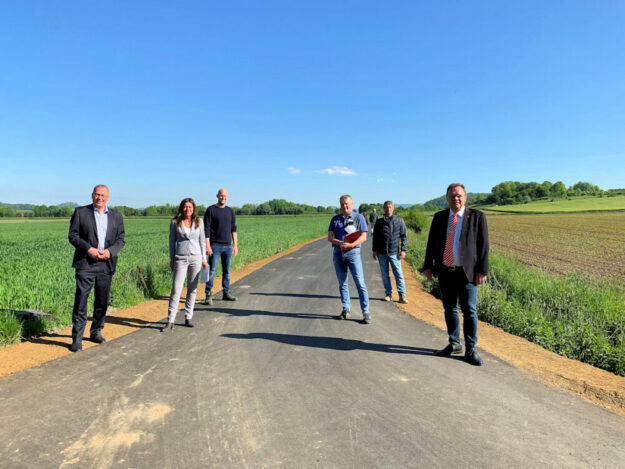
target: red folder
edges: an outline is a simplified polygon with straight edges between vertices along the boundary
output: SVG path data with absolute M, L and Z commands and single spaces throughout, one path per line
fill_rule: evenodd
M 345 235 L 344 240 L 344 242 L 349 243 L 351 243 L 355 241 L 360 237 L 361 232 L 362 231 L 358 230 L 348 235 Z

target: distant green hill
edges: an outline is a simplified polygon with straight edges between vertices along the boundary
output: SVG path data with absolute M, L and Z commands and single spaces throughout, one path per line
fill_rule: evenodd
M 33 210 L 35 206 L 34 204 L 11 204 L 0 202 L 0 206 L 6 207 L 10 208 L 14 210 Z
M 447 208 L 448 205 L 445 194 L 439 197 L 428 201 L 423 203 L 424 206 L 431 205 L 438 207 L 442 209 Z M 467 195 L 467 204 L 473 204 L 479 196 L 483 199 L 490 195 L 489 193 L 475 193 L 469 192 Z
M 625 211 L 625 195 L 603 196 L 584 196 L 554 199 L 550 198 L 545 199 L 523 204 L 507 205 L 487 205 L 479 206 L 479 209 L 497 212 L 514 213 L 557 213 L 580 212 L 607 211 Z
M 20 211 L 21 210 L 32 211 L 36 205 L 32 204 L 11 204 L 0 202 L 0 206 L 11 208 L 11 209 Z M 67 206 L 71 208 L 75 208 L 79 206 L 79 205 L 73 202 L 65 202 L 55 205 L 59 207 L 63 207 Z

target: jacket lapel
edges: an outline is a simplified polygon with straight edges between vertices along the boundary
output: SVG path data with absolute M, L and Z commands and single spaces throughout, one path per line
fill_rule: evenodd
M 87 218 L 89 221 L 91 225 L 91 230 L 95 240 L 97 241 L 98 239 L 97 226 L 95 217 L 94 208 L 93 204 L 91 204 L 86 207 L 89 209 L 89 214 Z
M 470 221 L 470 215 L 471 211 L 470 209 L 465 207 L 464 219 L 463 219 L 460 239 L 460 243 L 463 247 L 467 245 L 468 234 Z
M 113 225 L 113 217 L 110 217 L 111 213 L 110 208 L 107 215 L 107 230 L 104 242 L 105 248 L 107 248 L 109 244 L 109 243 L 106 242 L 111 239 L 112 239 L 113 231 L 115 228 Z

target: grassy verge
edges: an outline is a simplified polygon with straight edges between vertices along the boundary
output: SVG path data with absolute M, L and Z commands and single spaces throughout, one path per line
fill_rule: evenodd
M 480 288 L 478 296 L 478 314 L 479 318 L 510 333 L 527 339 L 549 350 L 625 377 L 625 292 L 619 287 L 603 282 L 593 282 L 577 276 L 554 277 L 544 272 L 526 269 L 516 258 L 491 252 L 488 283 Z M 423 264 L 428 230 L 424 233 L 409 233 L 408 261 L 415 272 L 419 272 Z M 422 275 L 423 284 L 434 294 L 438 294 L 438 282 L 427 282 Z
M 580 196 L 556 199 L 550 198 L 534 201 L 525 204 L 505 205 L 482 205 L 480 209 L 496 212 L 513 213 L 558 213 L 591 212 L 622 211 L 625 210 L 625 196 L 620 195 L 600 197 Z
M 71 324 L 71 313 L 75 288 L 74 271 L 70 266 L 74 250 L 67 240 L 69 220 L 61 221 L 49 221 L 4 223 L 0 232 L 0 308 L 13 310 L 32 309 L 49 313 L 59 319 L 59 323 L 43 319 L 22 321 L 13 314 L 0 312 L 0 347 L 16 343 L 27 337 L 36 336 L 53 329 Z M 120 308 L 137 304 L 149 298 L 158 298 L 168 294 L 171 287 L 171 273 L 169 269 L 168 248 L 169 219 L 147 219 L 129 218 L 125 220 L 126 244 L 120 255 L 111 290 L 110 307 Z M 247 264 L 283 251 L 296 244 L 324 235 L 327 231 L 329 217 L 307 216 L 267 216 L 263 217 L 237 217 L 237 228 L 239 244 L 239 255 L 233 258 L 232 265 L 233 270 Z M 92 297 L 89 301 L 89 309 L 92 304 Z M 141 277 L 137 265 L 141 270 Z

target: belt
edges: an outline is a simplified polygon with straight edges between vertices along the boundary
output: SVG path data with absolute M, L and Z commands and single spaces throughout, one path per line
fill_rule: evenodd
M 443 265 L 442 264 L 441 269 L 449 272 L 454 272 L 463 269 L 463 267 L 454 265 L 450 266 Z

